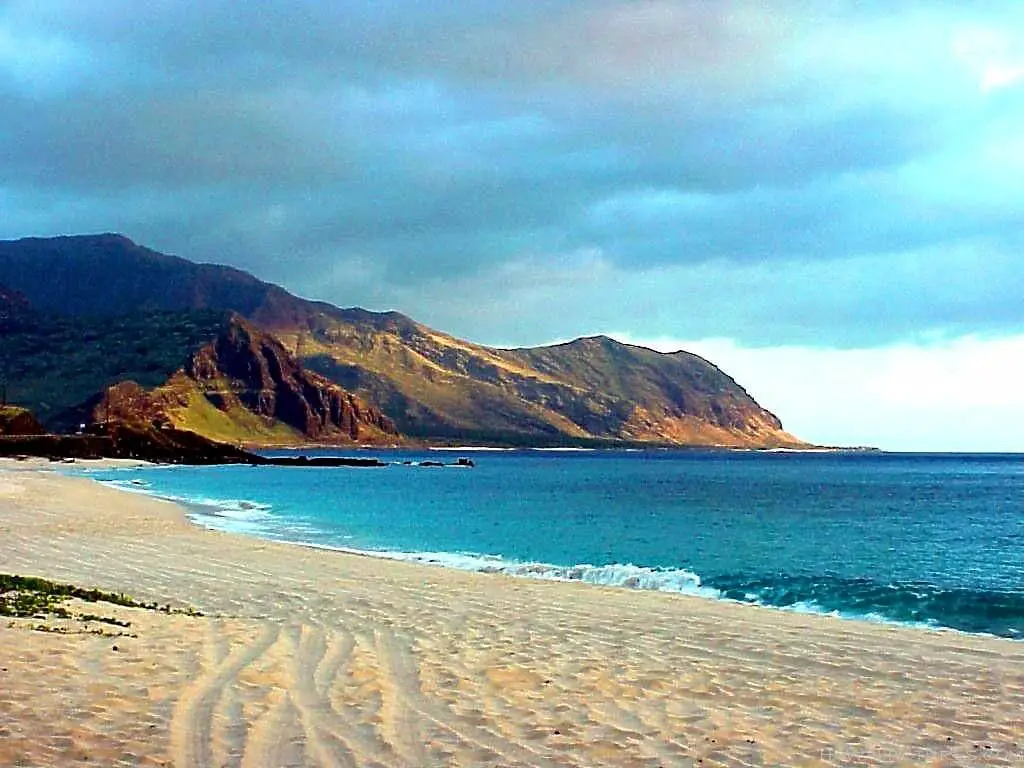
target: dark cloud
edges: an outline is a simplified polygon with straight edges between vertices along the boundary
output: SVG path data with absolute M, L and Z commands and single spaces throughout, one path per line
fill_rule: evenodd
M 687 337 L 727 335 L 747 343 L 871 344 L 928 335 L 1018 331 L 1024 319 L 1018 261 L 1024 210 L 1024 43 L 1022 11 L 1009 4 L 794 2 L 461 2 L 102 2 L 21 0 L 0 7 L 0 236 L 117 230 L 162 250 L 241 266 L 301 293 L 343 304 L 398 309 L 455 333 L 490 342 L 526 343 L 596 331 Z

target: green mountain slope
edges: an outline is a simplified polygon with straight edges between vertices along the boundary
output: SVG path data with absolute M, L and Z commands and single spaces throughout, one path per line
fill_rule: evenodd
M 219 311 L 186 313 L 151 311 L 120 317 L 78 318 L 35 314 L 9 327 L 3 332 L 1 365 L 5 374 L 8 400 L 27 407 L 50 429 L 68 429 L 88 420 L 87 400 L 105 388 L 123 380 L 132 380 L 145 387 L 154 387 L 164 383 L 192 354 L 216 335 L 224 325 L 227 315 Z

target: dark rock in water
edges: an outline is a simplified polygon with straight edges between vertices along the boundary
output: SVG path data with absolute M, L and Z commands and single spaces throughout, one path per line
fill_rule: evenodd
M 403 464 L 429 468 L 438 467 L 454 466 L 463 467 L 471 467 L 475 466 L 471 459 L 459 458 L 456 462 L 450 463 L 446 463 L 442 461 L 434 460 L 425 460 L 417 462 L 407 461 L 403 462 Z
M 257 462 L 252 462 L 262 465 L 306 467 L 340 467 L 344 466 L 355 467 L 384 467 L 388 464 L 375 458 L 347 457 L 308 457 L 304 456 L 292 457 L 267 457 L 259 456 Z

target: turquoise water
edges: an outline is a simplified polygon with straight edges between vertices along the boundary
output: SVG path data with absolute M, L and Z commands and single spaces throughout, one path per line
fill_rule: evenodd
M 391 463 L 384 468 L 166 467 L 93 472 L 96 479 L 186 502 L 199 524 L 259 536 L 469 569 L 671 591 L 864 618 L 944 627 L 1024 639 L 1024 455 L 923 455 L 868 453 L 616 452 L 464 451 L 457 453 L 359 452 Z M 417 460 L 454 461 L 457 455 L 474 458 L 475 468 L 416 466 Z

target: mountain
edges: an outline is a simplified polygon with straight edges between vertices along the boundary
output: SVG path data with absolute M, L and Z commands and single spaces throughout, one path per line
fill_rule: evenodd
M 0 283 L 23 294 L 37 311 L 72 316 L 116 316 L 156 311 L 232 310 L 266 327 L 290 327 L 303 323 L 311 312 L 332 307 L 299 299 L 278 286 L 261 281 L 244 271 L 222 265 L 200 264 L 145 248 L 120 235 L 104 234 L 0 241 Z
M 18 292 L 0 285 L 0 330 L 5 332 L 20 326 L 26 322 L 30 321 L 33 314 L 30 304 L 26 298 Z
M 795 443 L 797 439 L 785 433 L 779 418 L 759 406 L 750 395 L 731 378 L 704 359 L 684 351 L 665 354 L 638 346 L 623 344 L 604 336 L 597 336 L 550 347 L 514 350 L 502 353 L 508 358 L 554 379 L 563 381 L 580 392 L 600 392 L 608 398 L 608 407 L 581 413 L 576 421 L 593 433 L 609 433 L 628 440 L 673 443 L 706 443 L 744 445 Z
M 643 443 L 745 447 L 803 446 L 802 442 L 784 431 L 777 417 L 761 408 L 742 387 L 709 362 L 684 352 L 664 354 L 598 337 L 547 347 L 507 350 L 470 343 L 432 329 L 396 312 L 379 313 L 304 300 L 238 269 L 210 264 L 198 264 L 144 248 L 117 234 L 0 241 L 0 282 L 23 294 L 37 309 L 79 318 L 99 316 L 109 322 L 141 312 L 236 311 L 300 359 L 303 372 L 315 373 L 378 406 L 400 432 L 416 437 L 454 441 L 493 441 L 516 444 Z
M 557 444 L 599 441 L 742 447 L 799 446 L 802 441 L 784 431 L 777 417 L 760 407 L 740 385 L 707 361 L 684 352 L 665 354 L 599 337 L 546 347 L 506 350 L 472 344 L 428 328 L 400 315 L 349 311 L 346 321 L 305 335 L 306 365 L 379 404 L 403 433 L 414 436 L 467 440 Z
M 8 389 L 11 371 L 15 357 L 10 338 L 32 324 L 35 317 L 26 298 L 19 293 L 0 284 L 0 407 L 6 406 L 9 398 Z

